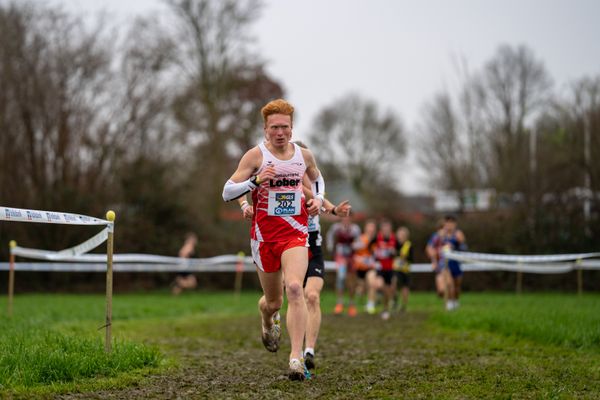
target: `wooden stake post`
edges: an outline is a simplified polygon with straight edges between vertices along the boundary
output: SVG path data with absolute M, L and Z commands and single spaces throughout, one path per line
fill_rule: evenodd
M 9 244 L 10 249 L 9 270 L 8 294 L 8 307 L 7 311 L 8 317 L 12 317 L 13 311 L 13 307 L 14 285 L 14 273 L 15 255 L 13 254 L 13 250 L 17 244 L 13 239 Z
M 105 218 L 110 222 L 107 243 L 107 261 L 106 284 L 106 309 L 105 332 L 105 352 L 110 353 L 112 349 L 112 303 L 113 281 L 113 243 L 115 213 L 112 211 L 108 211 Z
M 581 296 L 583 292 L 583 280 L 581 264 L 583 260 L 579 259 L 576 261 L 577 273 L 577 292 L 579 296 Z

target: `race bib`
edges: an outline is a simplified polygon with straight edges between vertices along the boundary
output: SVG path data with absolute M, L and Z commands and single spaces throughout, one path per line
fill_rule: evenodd
M 278 216 L 282 217 L 287 216 L 296 216 L 301 214 L 301 192 L 297 191 L 269 191 L 268 198 L 268 216 Z

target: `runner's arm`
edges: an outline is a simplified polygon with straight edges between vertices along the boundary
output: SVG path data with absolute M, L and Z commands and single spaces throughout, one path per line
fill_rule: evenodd
M 243 196 L 247 193 L 255 189 L 259 185 L 263 178 L 262 176 L 252 176 L 258 168 L 259 163 L 259 153 L 255 149 L 251 149 L 245 154 L 240 161 L 237 169 L 226 183 L 225 183 L 223 191 L 223 197 L 224 201 L 231 201 Z
M 312 183 L 317 182 L 320 176 L 320 172 L 317 167 L 315 159 L 313 154 L 310 150 L 302 148 L 301 150 L 306 164 L 306 174 L 309 178 Z M 316 188 L 318 192 L 313 192 L 314 198 L 320 201 L 319 209 L 323 206 L 324 181 L 322 181 L 321 184 L 323 188 Z M 312 187 L 313 191 L 316 187 Z

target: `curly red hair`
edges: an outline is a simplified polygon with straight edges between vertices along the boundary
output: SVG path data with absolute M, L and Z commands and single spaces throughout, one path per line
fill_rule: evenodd
M 292 122 L 293 122 L 293 118 L 294 108 L 290 103 L 285 100 L 281 99 L 277 99 L 272 101 L 271 101 L 264 106 L 261 111 L 265 125 L 266 126 L 267 119 L 270 115 L 277 114 L 289 115 Z

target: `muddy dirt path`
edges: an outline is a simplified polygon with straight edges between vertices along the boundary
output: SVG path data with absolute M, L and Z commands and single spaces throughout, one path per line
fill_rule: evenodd
M 63 395 L 60 399 L 114 399 L 137 398 L 173 399 L 204 398 L 299 398 L 345 397 L 350 398 L 369 397 L 371 388 L 388 379 L 396 380 L 400 371 L 409 369 L 416 363 L 433 357 L 424 326 L 426 315 L 421 313 L 405 313 L 384 322 L 376 315 L 360 315 L 354 319 L 344 316 L 324 315 L 317 351 L 316 377 L 307 383 L 288 382 L 286 375 L 289 342 L 284 328 L 284 339 L 281 350 L 275 354 L 269 353 L 263 348 L 259 338 L 260 324 L 259 317 L 226 318 L 210 324 L 195 322 L 182 322 L 157 326 L 155 335 L 148 335 L 148 342 L 159 345 L 166 356 L 178 359 L 179 367 L 163 375 L 151 376 L 135 387 L 91 393 Z

